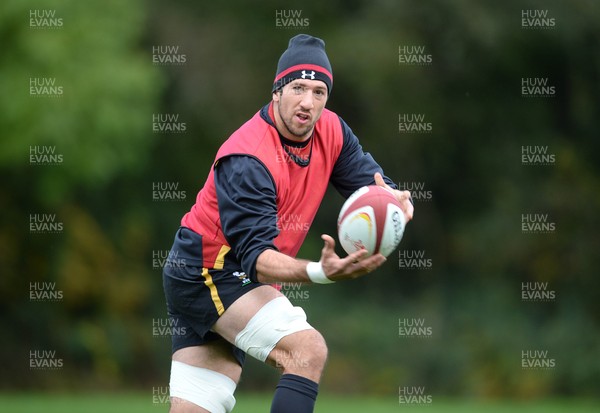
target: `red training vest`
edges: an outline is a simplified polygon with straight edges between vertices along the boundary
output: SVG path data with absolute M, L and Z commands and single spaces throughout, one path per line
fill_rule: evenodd
M 311 142 L 304 148 L 288 148 L 294 155 L 307 159 L 312 147 L 309 166 L 303 167 L 298 165 L 283 148 L 277 129 L 262 119 L 259 112 L 232 134 L 219 150 L 204 186 L 198 193 L 195 204 L 187 214 L 182 218 L 181 225 L 189 228 L 202 236 L 203 266 L 207 268 L 222 267 L 222 258 L 230 249 L 221 228 L 214 178 L 214 168 L 218 161 L 226 156 L 238 154 L 252 156 L 261 162 L 271 174 L 276 191 L 276 199 L 279 235 L 274 239 L 274 244 L 282 253 L 295 257 L 305 238 L 323 198 L 334 166 L 343 146 L 343 134 L 339 116 L 325 108 L 315 126 Z M 270 118 L 274 119 L 272 102 L 268 111 Z

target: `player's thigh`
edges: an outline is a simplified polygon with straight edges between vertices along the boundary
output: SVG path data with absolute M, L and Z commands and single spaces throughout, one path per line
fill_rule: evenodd
M 232 351 L 232 345 L 223 339 L 219 339 L 199 346 L 186 347 L 173 352 L 172 361 L 182 363 L 185 365 L 209 370 L 227 377 L 237 385 L 240 379 L 242 368 Z M 202 402 L 194 399 L 193 397 L 189 400 L 172 395 L 170 413 L 212 413 L 208 410 L 199 406 Z M 186 381 L 192 378 L 180 377 L 176 379 L 173 376 L 175 370 L 172 370 L 171 385 L 172 393 L 179 384 L 181 384 L 181 380 Z M 210 376 L 203 378 L 204 384 L 209 384 L 206 380 L 211 380 Z M 197 383 L 194 385 L 203 387 L 201 383 Z M 214 383 L 209 383 L 212 385 L 217 385 Z
M 208 369 L 227 376 L 237 384 L 241 376 L 242 368 L 232 352 L 232 345 L 223 339 L 212 341 L 199 346 L 186 347 L 175 351 L 172 356 L 172 360 L 196 367 Z
M 245 294 L 235 301 L 220 317 L 213 327 L 213 330 L 231 343 L 235 343 L 236 336 L 243 330 L 255 314 L 265 305 L 274 299 L 284 295 L 270 285 L 265 285 L 254 289 Z

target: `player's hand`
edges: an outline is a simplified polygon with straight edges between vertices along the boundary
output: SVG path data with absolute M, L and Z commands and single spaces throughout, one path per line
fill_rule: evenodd
M 374 176 L 375 181 L 376 185 L 387 189 L 393 192 L 400 205 L 405 217 L 405 222 L 408 223 L 413 217 L 414 212 L 414 208 L 411 196 L 410 191 L 400 191 L 392 188 L 386 184 L 381 174 L 378 171 Z
M 353 253 L 344 258 L 340 258 L 335 252 L 335 241 L 331 236 L 324 234 L 320 237 L 324 240 L 324 246 L 322 250 L 320 262 L 326 275 L 330 280 L 334 281 L 357 278 L 371 272 L 381 266 L 387 259 L 381 254 L 377 254 L 367 257 L 368 252 L 364 249 Z

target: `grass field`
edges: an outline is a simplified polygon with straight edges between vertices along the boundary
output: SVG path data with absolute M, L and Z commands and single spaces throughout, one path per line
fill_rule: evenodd
M 571 413 L 600 412 L 600 401 L 559 400 L 528 402 L 471 402 L 459 400 L 432 400 L 430 404 L 412 405 L 400 405 L 397 400 L 385 400 L 374 398 L 321 395 L 317 404 L 316 413 L 388 413 L 397 412 L 410 413 L 414 412 L 423 413 L 498 413 L 502 412 L 519 413 L 558 413 L 567 412 Z M 130 394 L 58 395 L 29 394 L 0 394 L 0 411 L 14 413 L 82 413 L 133 413 L 168 412 L 168 404 L 153 401 L 152 395 Z M 241 394 L 236 396 L 238 401 L 233 412 L 246 413 L 269 413 L 270 395 Z

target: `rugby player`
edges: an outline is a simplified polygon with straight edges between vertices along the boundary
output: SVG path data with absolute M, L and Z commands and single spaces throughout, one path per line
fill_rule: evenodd
M 295 258 L 324 196 L 329 181 L 345 199 L 361 186 L 377 184 L 392 189 L 402 206 L 407 223 L 412 217 L 413 209 L 409 191 L 399 191 L 371 156 L 364 151 L 350 128 L 339 116 L 324 108 L 333 87 L 333 75 L 323 40 L 302 33 L 292 38 L 279 60 L 272 89 L 272 100 L 228 138 L 219 149 L 207 179 L 190 211 L 183 218 L 162 276 L 168 314 L 185 334 L 173 335 L 170 392 L 172 413 L 197 412 L 225 413 L 232 410 L 235 403 L 234 392 L 239 381 L 246 353 L 281 370 L 271 406 L 271 413 L 313 413 L 319 383 L 327 357 L 327 347 L 322 335 L 308 323 L 303 309 L 294 305 L 272 284 L 298 282 L 326 284 L 362 276 L 381 266 L 386 260 L 380 253 L 367 258 L 364 249 L 341 259 L 334 251 L 335 241 L 330 235 L 321 235 L 324 244 L 319 261 L 314 262 Z

